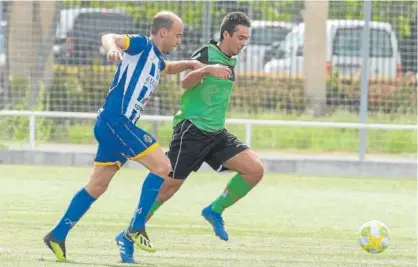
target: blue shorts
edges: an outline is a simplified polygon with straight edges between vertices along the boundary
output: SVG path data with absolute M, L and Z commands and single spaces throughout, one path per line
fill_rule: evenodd
M 160 146 L 153 137 L 145 131 L 135 126 L 134 124 L 124 117 L 115 121 L 106 119 L 99 116 L 94 127 L 94 131 L 95 137 L 99 144 L 94 163 L 95 166 L 107 166 L 116 164 L 119 168 L 128 160 L 134 160 L 143 157 Z

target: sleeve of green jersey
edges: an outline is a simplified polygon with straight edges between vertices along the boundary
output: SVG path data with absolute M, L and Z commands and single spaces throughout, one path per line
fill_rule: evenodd
M 195 60 L 197 60 L 205 64 L 209 63 L 208 62 L 208 47 L 202 47 L 191 54 L 190 59 Z

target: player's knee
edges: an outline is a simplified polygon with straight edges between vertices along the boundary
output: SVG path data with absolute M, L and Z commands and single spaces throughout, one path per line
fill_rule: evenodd
M 107 189 L 108 188 L 108 184 L 92 183 L 90 181 L 86 187 L 87 192 L 93 197 L 96 199 L 100 197 Z
M 179 190 L 182 185 L 184 181 L 183 180 L 175 179 L 167 179 L 164 183 L 161 188 L 158 196 L 158 200 L 163 203 L 164 202 L 168 200 Z
M 166 178 L 168 176 L 172 169 L 171 164 L 169 160 L 165 161 L 167 162 L 162 162 L 152 169 L 151 172 L 152 172 L 164 178 Z
M 91 175 L 88 183 L 86 187 L 87 192 L 93 197 L 97 199 L 99 197 L 106 191 L 113 177 L 118 170 L 119 168 L 115 165 L 113 166 L 95 166 Z
M 246 174 L 244 174 L 244 177 L 246 177 L 249 183 L 253 185 L 255 185 L 263 178 L 264 174 L 264 166 L 261 160 L 257 159 L 257 160 L 248 165 L 249 168 Z
M 257 160 L 254 165 L 254 167 L 253 176 L 254 176 L 256 180 L 260 181 L 264 175 L 264 166 L 261 160 Z

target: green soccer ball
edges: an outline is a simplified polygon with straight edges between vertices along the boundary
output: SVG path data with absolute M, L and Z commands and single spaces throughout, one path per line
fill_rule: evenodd
M 366 223 L 361 226 L 359 230 L 359 243 L 362 249 L 369 253 L 376 254 L 380 253 L 384 251 L 388 248 L 389 242 L 389 229 L 384 223 L 379 221 L 374 220 Z

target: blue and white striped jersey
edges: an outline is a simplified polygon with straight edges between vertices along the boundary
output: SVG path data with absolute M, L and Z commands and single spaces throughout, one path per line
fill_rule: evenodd
M 128 45 L 124 52 L 123 59 L 119 64 L 108 93 L 103 108 L 99 111 L 101 115 L 110 119 L 118 119 L 121 115 L 127 117 L 134 125 L 138 120 L 146 104 L 151 97 L 156 87 L 159 83 L 160 77 L 160 73 L 165 67 L 165 63 L 160 51 L 150 39 L 142 35 L 125 35 Z

